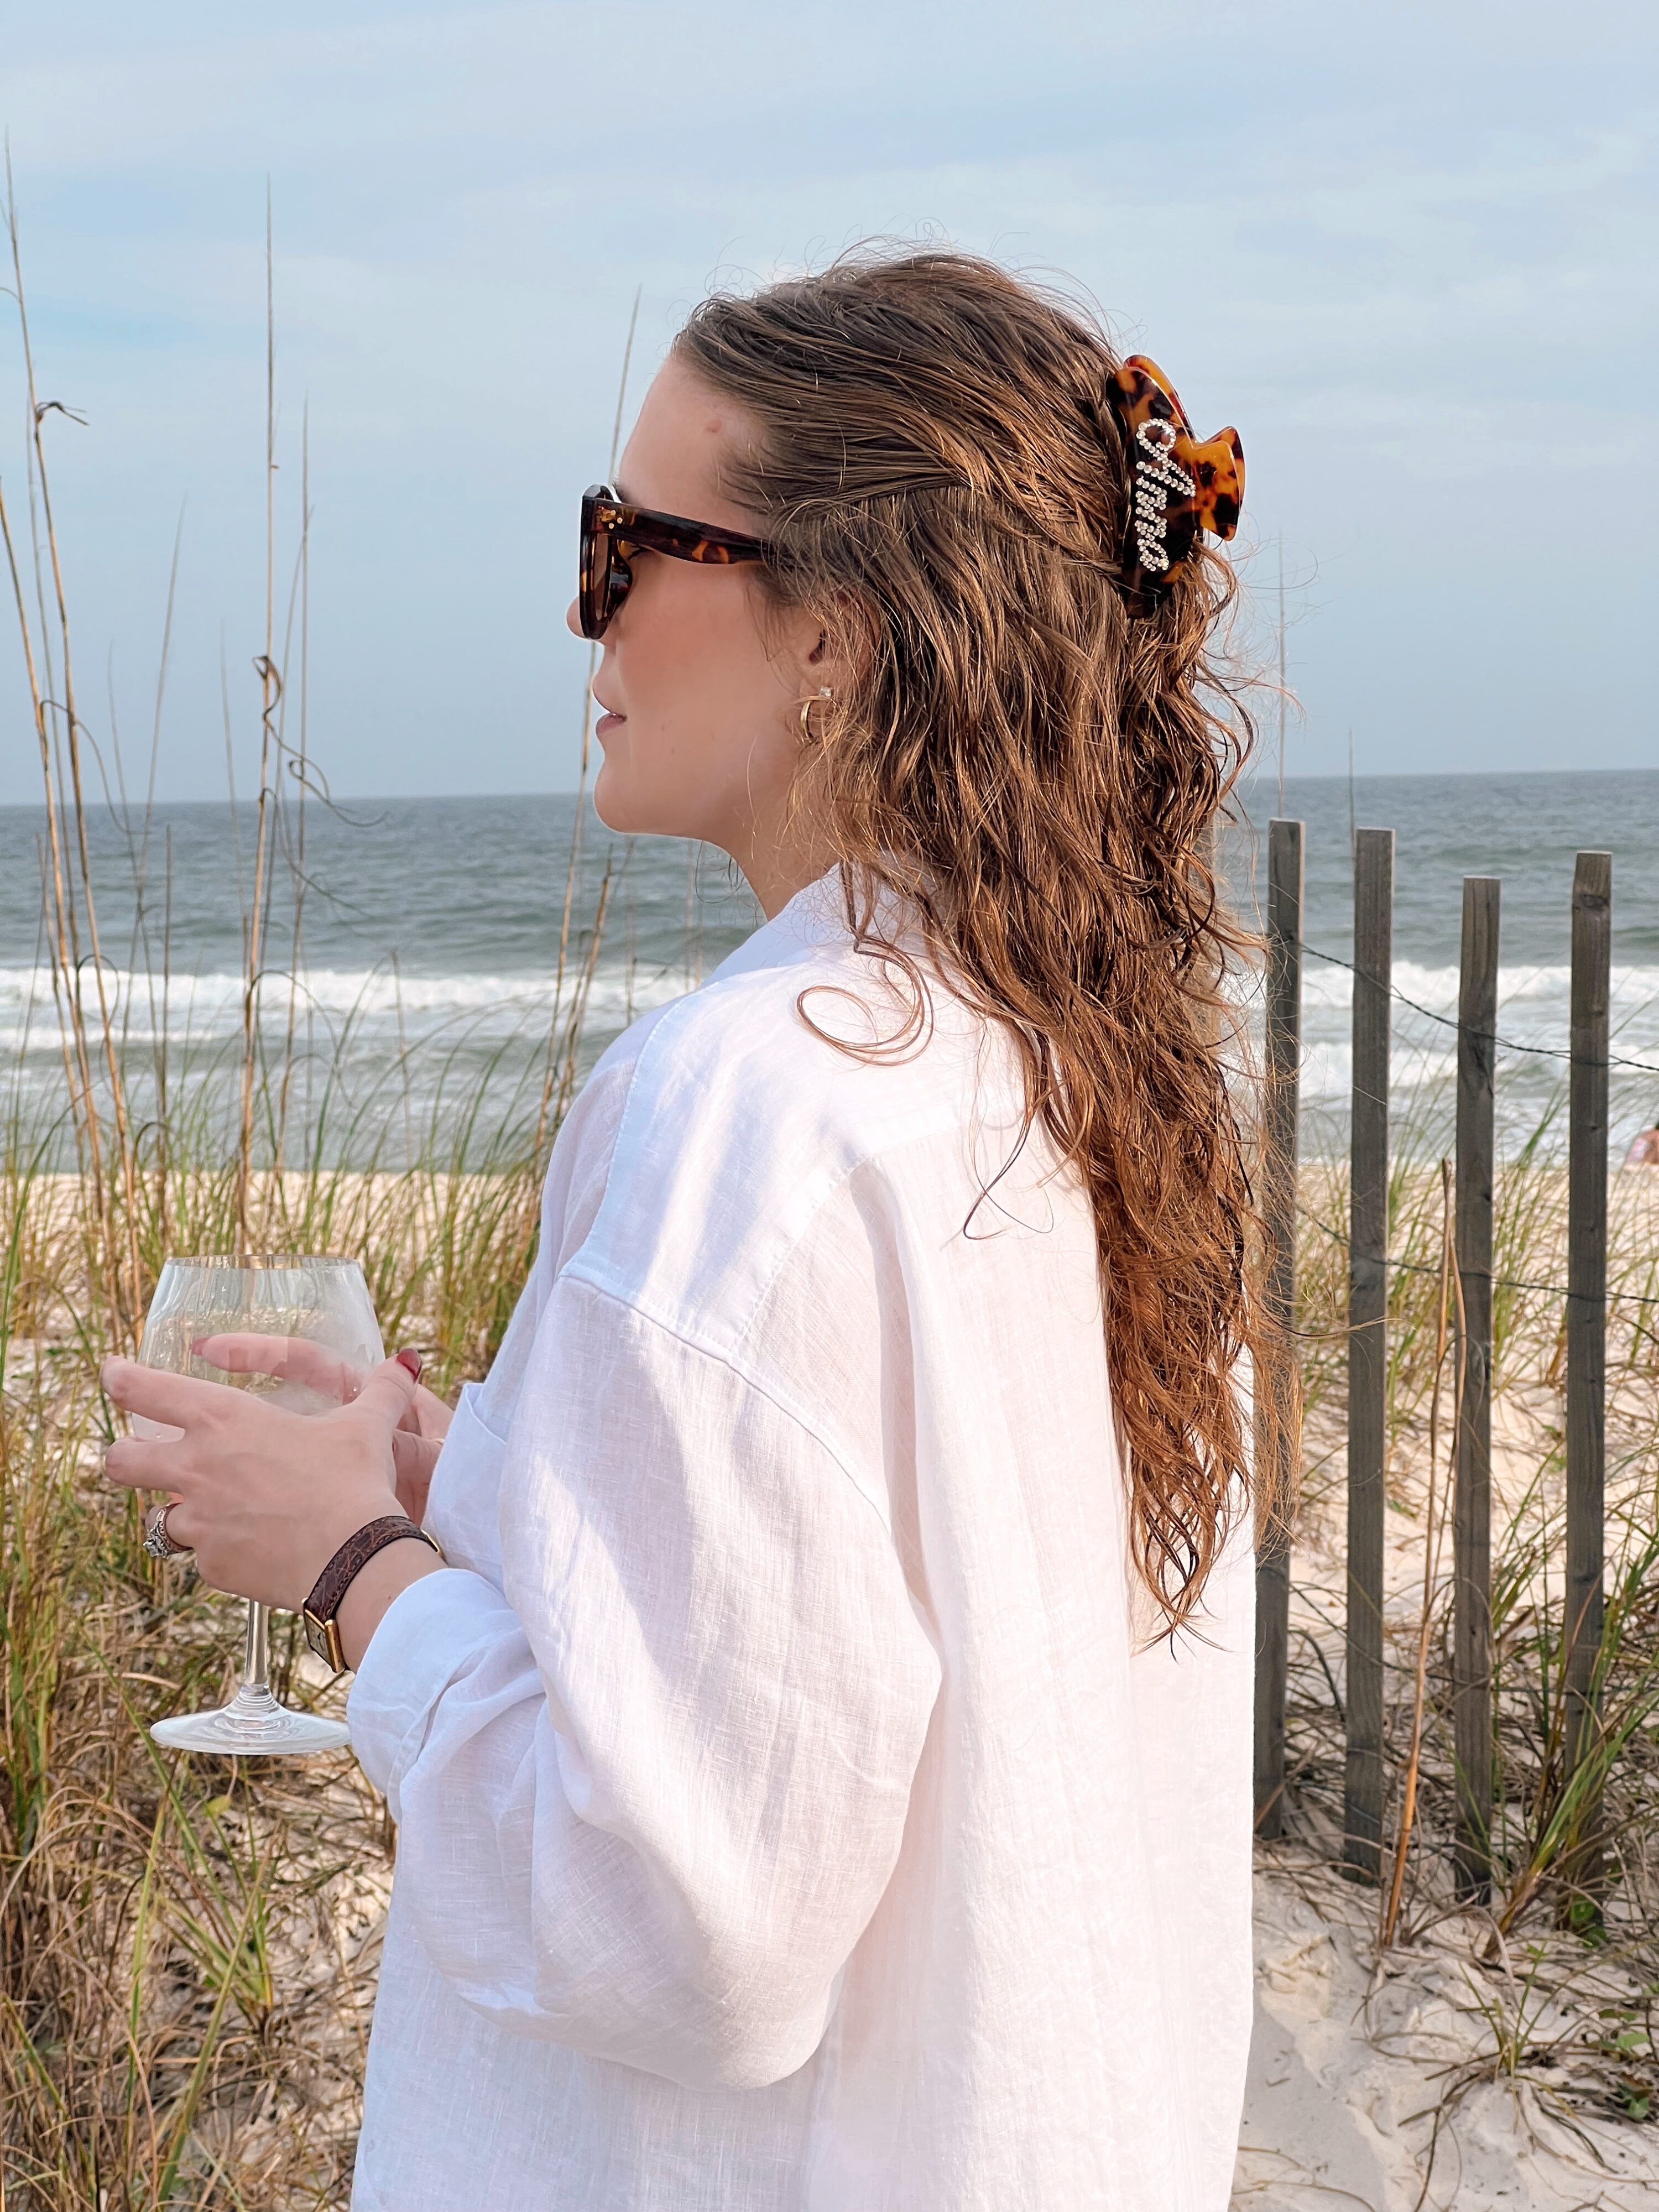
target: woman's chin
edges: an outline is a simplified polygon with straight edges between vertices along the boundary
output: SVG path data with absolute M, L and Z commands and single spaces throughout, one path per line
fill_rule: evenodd
M 626 836 L 701 836 L 705 833 L 700 823 L 690 818 L 690 811 L 676 806 L 674 792 L 641 782 L 626 759 L 605 756 L 593 781 L 592 803 L 602 824 L 615 833 Z
M 628 780 L 608 758 L 603 759 L 593 784 L 592 801 L 596 813 L 605 827 L 618 834 L 638 834 L 641 824 L 635 818 L 636 810 L 629 804 Z

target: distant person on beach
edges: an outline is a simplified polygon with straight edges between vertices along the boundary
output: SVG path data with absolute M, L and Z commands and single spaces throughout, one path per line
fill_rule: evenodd
M 817 274 L 698 307 L 647 392 L 617 477 L 584 500 L 574 632 L 600 641 L 598 811 L 617 831 L 708 840 L 743 870 L 766 921 L 698 990 L 642 1018 L 603 1055 L 558 1134 L 533 1269 L 493 1370 L 449 1413 L 401 1354 L 312 1421 L 226 1388 L 111 1363 L 112 1397 L 184 1433 L 112 1448 L 112 1478 L 172 1494 L 154 1525 L 216 1587 L 307 1611 L 307 1634 L 352 1668 L 352 1741 L 398 1830 L 353 2206 L 385 2212 L 1224 2212 L 1249 2045 L 1253 1505 L 1237 1364 L 1253 1341 L 1251 1195 L 1216 1037 L 1220 985 L 1239 948 L 1206 857 L 1244 740 L 1210 641 L 1234 583 L 1207 538 L 1231 535 L 1243 480 L 1236 435 L 1200 442 L 1153 364 L 1121 358 L 1081 312 L 975 258 L 863 252 Z M 269 1343 L 209 1340 L 208 1357 L 269 1364 Z
M 1629 1146 L 1625 1160 L 1626 1167 L 1659 1166 L 1659 1120 L 1655 1125 L 1638 1132 Z

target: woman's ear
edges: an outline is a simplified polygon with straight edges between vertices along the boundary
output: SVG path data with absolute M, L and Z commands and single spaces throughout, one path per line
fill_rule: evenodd
M 836 610 L 836 620 L 820 623 L 815 641 L 805 657 L 805 670 L 811 689 L 829 689 L 838 699 L 845 696 L 868 656 L 868 642 L 860 635 L 866 625 L 850 602 Z

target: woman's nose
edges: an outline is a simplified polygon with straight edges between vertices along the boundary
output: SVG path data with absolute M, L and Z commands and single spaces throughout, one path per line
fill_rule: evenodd
M 566 622 L 568 628 L 573 635 L 580 638 L 582 635 L 580 615 L 579 600 L 574 598 L 567 610 Z

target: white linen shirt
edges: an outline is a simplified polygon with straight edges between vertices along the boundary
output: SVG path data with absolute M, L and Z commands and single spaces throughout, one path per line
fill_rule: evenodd
M 641 1021 L 605 1054 L 558 1136 L 534 1269 L 489 1379 L 465 1391 L 435 1473 L 427 1520 L 453 1565 L 401 1594 L 376 1632 L 349 1697 L 353 1744 L 399 1826 L 398 1862 L 368 2063 L 354 2212 L 1224 2212 L 1249 2034 L 1251 1559 L 1243 1529 L 1211 1579 L 1198 1632 L 1164 1643 L 1130 1571 L 1089 1206 L 1037 1134 L 1019 1146 L 1020 1079 L 1007 1040 L 937 988 L 921 1036 L 866 1059 L 823 1039 L 893 1039 L 903 1012 L 875 962 L 854 951 L 831 879 L 799 896 L 694 993 Z

